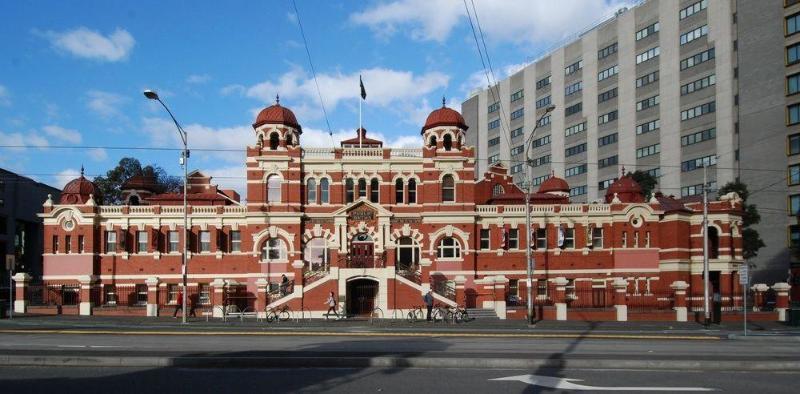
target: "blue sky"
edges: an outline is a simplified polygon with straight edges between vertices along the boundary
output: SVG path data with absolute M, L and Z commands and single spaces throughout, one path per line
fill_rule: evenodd
M 179 139 L 164 110 L 142 96 L 143 89 L 156 89 L 189 133 L 190 147 L 240 149 L 255 142 L 251 125 L 257 112 L 281 94 L 281 104 L 293 109 L 305 131 L 300 142 L 306 146 L 329 146 L 353 134 L 358 122 L 358 75 L 362 74 L 368 95 L 364 108 L 364 126 L 392 146 L 417 147 L 420 129 L 428 113 L 440 105 L 442 96 L 456 109 L 473 88 L 487 85 L 462 0 L 316 1 L 297 0 L 298 14 L 305 30 L 334 137 L 330 139 L 291 0 L 268 1 L 81 1 L 1 2 L 0 50 L 0 145 L 25 145 L 29 148 L 0 148 L 0 166 L 58 187 L 75 176 L 82 164 L 89 176 L 103 174 L 123 156 L 134 156 L 146 163 L 157 163 L 173 174 L 180 174 L 176 151 L 89 149 L 57 149 L 61 146 L 120 147 L 180 147 Z M 557 9 L 548 0 L 474 0 L 497 78 L 503 77 L 575 33 L 613 13 L 625 0 L 560 0 Z M 189 168 L 205 170 L 224 186 L 242 189 L 244 152 L 207 152 L 194 150 Z

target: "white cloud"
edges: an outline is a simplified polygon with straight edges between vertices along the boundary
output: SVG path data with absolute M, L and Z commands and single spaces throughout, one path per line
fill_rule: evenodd
M 246 166 L 243 164 L 234 166 L 201 169 L 201 172 L 212 177 L 211 183 L 218 185 L 220 189 L 232 189 L 239 193 L 241 202 L 244 202 L 246 195 Z
M 5 86 L 1 85 L 0 86 L 0 106 L 9 106 L 11 105 L 10 94 L 8 90 Z
M 126 102 L 127 98 L 113 93 L 96 90 L 92 90 L 86 93 L 88 100 L 87 107 L 101 118 L 108 119 L 116 117 L 124 117 L 119 107 Z
M 47 31 L 42 35 L 49 39 L 54 48 L 71 54 L 78 57 L 111 62 L 126 60 L 135 44 L 135 40 L 131 34 L 126 30 L 118 28 L 113 32 L 107 36 L 84 27 L 80 27 L 75 29 L 62 32 Z
M 216 128 L 198 124 L 191 124 L 183 126 L 188 135 L 189 149 L 217 149 L 221 151 L 213 152 L 199 151 L 191 156 L 193 158 L 214 157 L 231 162 L 244 163 L 246 147 L 254 145 L 256 141 L 254 132 L 251 126 L 240 126 Z M 142 130 L 149 135 L 153 144 L 157 146 L 167 146 L 182 147 L 182 142 L 173 122 L 164 118 L 144 118 Z
M 193 74 L 188 77 L 187 76 L 186 82 L 190 84 L 202 84 L 206 83 L 211 80 L 211 76 L 208 74 Z
M 90 149 L 86 152 L 90 158 L 91 158 L 95 161 L 105 161 L 108 157 L 107 151 L 105 149 L 101 148 L 93 148 L 95 149 Z
M 520 44 L 534 44 L 561 39 L 572 33 L 610 16 L 621 7 L 630 5 L 631 0 L 560 0 L 555 7 L 552 1 L 509 0 L 499 1 L 479 1 L 474 1 L 482 29 L 488 41 L 509 42 Z M 363 11 L 351 14 L 350 19 L 354 24 L 368 26 L 378 37 L 387 37 L 399 32 L 405 32 L 415 40 L 444 42 L 467 15 L 462 0 L 396 0 L 375 5 Z
M 45 148 L 49 146 L 47 139 L 41 136 L 38 132 L 32 130 L 26 133 L 6 133 L 0 132 L 0 139 L 3 145 L 20 146 L 31 146 L 41 148 Z M 10 150 L 19 152 L 24 151 L 25 148 L 10 148 Z
M 353 138 L 357 136 L 355 130 L 341 130 L 334 132 L 332 136 L 329 136 L 328 132 L 320 129 L 304 128 L 303 133 L 300 138 L 301 144 L 304 148 L 322 148 L 339 147 L 342 140 Z M 400 148 L 417 148 L 422 147 L 423 142 L 421 136 L 407 135 L 395 136 L 387 139 L 383 133 L 371 131 L 367 130 L 367 137 L 383 141 L 385 147 Z
M 247 90 L 246 86 L 239 84 L 230 84 L 232 85 L 227 85 L 220 89 L 220 94 L 224 96 L 233 95 L 244 95 Z
M 76 130 L 72 129 L 67 129 L 60 126 L 54 125 L 47 125 L 42 128 L 46 135 L 52 138 L 71 143 L 76 144 L 80 143 L 82 138 L 81 133 Z
M 54 184 L 52 186 L 58 189 L 62 189 L 67 183 L 80 176 L 80 170 L 73 169 L 71 168 L 62 170 L 53 176 L 54 180 Z

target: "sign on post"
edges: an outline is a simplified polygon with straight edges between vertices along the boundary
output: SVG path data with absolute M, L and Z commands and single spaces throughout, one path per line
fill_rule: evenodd
M 5 260 L 5 267 L 8 272 L 12 271 L 15 265 L 15 255 L 11 254 L 7 254 Z
M 748 284 L 749 276 L 749 268 L 747 263 L 741 265 L 739 273 L 739 284 L 743 285 L 747 285 Z

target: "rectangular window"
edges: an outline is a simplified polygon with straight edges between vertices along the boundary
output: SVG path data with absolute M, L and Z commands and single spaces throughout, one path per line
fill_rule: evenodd
M 788 36 L 797 33 L 800 29 L 800 12 L 792 15 L 785 18 L 785 35 Z
M 550 144 L 551 140 L 550 135 L 546 135 L 533 141 L 532 144 L 534 148 L 535 148 Z
M 571 64 L 566 67 L 565 68 L 565 76 L 570 75 L 576 72 L 581 69 L 583 65 L 583 62 L 584 61 L 580 60 L 576 62 Z
M 536 86 L 537 90 L 545 87 L 550 85 L 551 81 L 551 76 L 547 76 L 547 77 L 541 79 L 537 81 Z
M 536 249 L 543 250 L 547 248 L 547 233 L 546 228 L 538 228 L 535 233 L 536 237 Z
M 500 107 L 500 102 L 496 102 L 488 106 L 488 113 L 490 113 L 490 114 L 498 111 Z
M 565 131 L 565 136 L 569 136 L 577 134 L 582 132 L 586 130 L 586 122 L 583 122 L 566 128 Z
M 578 82 L 572 84 L 565 87 L 565 96 L 569 96 L 582 90 L 582 81 L 578 81 Z
M 716 135 L 716 131 L 714 127 L 710 129 L 700 131 L 681 137 L 681 145 L 684 146 L 692 145 L 698 143 L 709 140 L 714 139 Z
M 548 114 L 540 118 L 540 119 L 538 122 L 538 126 L 544 126 L 550 124 L 551 120 L 551 115 Z
M 169 239 L 168 252 L 171 253 L 178 252 L 179 250 L 179 233 L 176 231 L 170 231 L 168 235 Z
M 565 171 L 565 177 L 569 177 L 579 175 L 587 172 L 587 166 L 586 164 L 582 164 L 574 167 L 567 168 Z
M 537 167 L 550 163 L 551 159 L 551 155 L 547 155 L 531 160 L 531 166 L 533 167 Z
M 547 106 L 550 105 L 551 101 L 551 96 L 549 95 L 537 100 L 535 104 L 537 109 L 539 109 Z
M 646 171 L 647 173 L 655 178 L 659 178 L 661 176 L 661 172 L 660 167 L 658 167 L 656 168 L 650 169 Z
M 705 77 L 681 86 L 681 95 L 686 95 L 703 89 L 711 86 L 715 85 L 715 76 L 713 73 L 712 75 Z
M 636 56 L 636 63 L 637 65 L 654 58 L 659 56 L 660 54 L 660 47 L 656 46 L 658 47 L 651 48 L 641 53 Z
M 518 155 L 523 153 L 524 151 L 524 147 L 522 144 L 511 149 L 511 155 Z
M 618 64 L 603 70 L 598 73 L 598 81 L 601 81 L 613 76 L 617 74 L 618 72 Z
M 85 239 L 83 235 L 79 235 L 78 238 L 78 253 L 84 253 L 85 251 Z
M 200 250 L 199 250 L 201 253 L 210 252 L 210 232 L 206 231 L 201 231 L 199 235 L 200 235 Z
M 510 136 L 512 139 L 523 135 L 524 134 L 522 126 L 511 131 L 511 135 Z M 499 140 L 499 137 L 498 138 Z M 499 144 L 499 141 L 498 142 Z
M 708 156 L 702 157 L 695 159 L 689 160 L 682 162 L 681 167 L 681 172 L 687 172 L 692 171 L 697 169 L 711 166 L 716 165 L 717 161 L 717 155 L 710 155 Z
M 790 195 L 788 198 L 789 211 L 789 215 L 794 216 L 798 216 L 799 213 L 800 215 L 800 195 Z
M 703 190 L 703 184 L 697 184 L 695 185 L 687 186 L 681 188 L 681 196 L 684 197 L 702 194 Z M 716 189 L 716 182 L 709 182 L 708 187 L 710 191 Z
M 684 121 L 699 117 L 706 114 L 715 112 L 715 103 L 714 101 L 681 111 L 681 120 Z
M 614 134 L 609 134 L 609 135 L 598 138 L 598 147 L 600 147 L 616 143 L 618 139 L 618 133 L 612 133 Z
M 618 164 L 618 155 L 614 155 L 609 157 L 598 160 L 598 168 L 603 168 Z
M 72 237 L 70 235 L 66 235 L 65 238 L 65 252 L 66 254 L 70 254 L 71 252 L 71 241 Z
M 708 28 L 707 24 L 702 26 L 681 35 L 680 36 L 680 45 L 684 45 L 702 37 L 708 35 Z
M 488 161 L 489 164 L 493 164 L 500 161 L 500 155 L 498 154 L 494 154 L 496 155 L 489 156 Z
M 115 253 L 117 248 L 117 235 L 115 231 L 107 231 L 106 234 L 106 253 Z
M 148 289 L 146 284 L 136 284 L 134 288 L 136 300 L 135 298 L 135 304 L 138 306 L 143 306 L 147 304 Z
M 659 80 L 659 71 L 655 71 L 650 73 L 636 79 L 636 88 L 640 88 L 646 86 L 655 82 Z
M 515 228 L 513 229 L 509 229 L 508 234 L 508 248 L 511 249 L 519 249 L 519 230 Z
M 565 111 L 565 116 L 570 116 L 574 114 L 579 113 L 582 111 L 582 103 L 578 103 L 573 105 L 566 108 Z
M 653 34 L 659 31 L 659 22 L 655 22 L 655 23 L 644 28 L 636 32 L 636 41 L 640 40 Z
M 800 74 L 793 74 L 795 75 L 788 76 L 787 79 L 786 90 L 787 88 L 787 95 L 792 95 L 800 92 Z
M 563 242 L 561 246 L 562 249 L 574 249 L 575 245 L 575 228 L 562 228 L 563 234 Z
M 714 47 L 689 57 L 680 61 L 680 70 L 684 70 L 698 65 L 706 62 L 715 58 L 715 51 Z
M 575 155 L 582 153 L 586 151 L 587 146 L 586 142 L 582 144 L 576 145 L 565 149 L 565 157 L 567 157 Z
M 614 42 L 616 43 L 611 44 L 608 46 L 598 51 L 598 60 L 602 59 L 611 55 L 612 54 L 616 53 L 618 49 L 618 43 Z
M 570 196 L 573 197 L 582 195 L 586 195 L 587 189 L 586 185 L 581 185 L 583 186 L 578 186 L 570 189 Z
M 598 95 L 598 103 L 601 103 L 609 100 L 618 96 L 618 88 L 615 87 Z
M 654 155 L 660 153 L 660 144 L 656 144 L 644 147 L 643 147 L 636 150 L 636 157 L 637 159 Z
M 496 119 L 494 120 L 489 122 L 488 125 L 488 129 L 494 129 L 499 127 L 500 125 L 500 119 Z
M 209 284 L 205 283 L 200 283 L 198 286 L 198 301 L 200 305 L 211 305 L 211 289 Z
M 592 247 L 596 249 L 603 248 L 603 228 L 599 228 L 595 227 L 596 228 L 592 228 L 592 235 L 591 233 L 592 241 Z
M 598 119 L 598 125 L 600 125 L 608 123 L 616 120 L 618 116 L 618 112 L 619 111 L 615 110 L 608 113 L 599 116 Z
M 792 165 L 788 167 L 788 184 L 791 185 L 795 185 L 800 184 L 800 165 Z
M 235 230 L 230 232 L 230 237 L 231 241 L 230 250 L 232 252 L 241 252 L 241 235 L 240 231 Z
M 659 95 L 655 95 L 655 96 L 650 97 L 641 101 L 637 102 L 636 107 L 637 112 L 640 111 L 653 107 L 654 107 L 659 104 Z
M 148 240 L 147 233 L 146 231 L 137 231 L 137 252 L 140 253 L 146 253 L 147 251 Z
M 481 229 L 480 232 L 480 249 L 483 250 L 489 250 L 490 248 L 490 229 Z
M 544 176 L 540 176 L 533 179 L 531 183 L 533 186 L 537 186 L 541 184 L 542 182 L 550 177 L 550 175 L 542 175 Z
M 536 284 L 537 288 L 536 292 L 537 296 L 537 297 L 541 297 L 543 298 L 547 297 L 548 282 L 547 279 L 539 279 Z
M 510 173 L 512 174 L 516 174 L 522 172 L 523 168 L 523 165 L 521 164 L 515 164 L 517 165 L 513 165 L 510 169 Z
M 800 134 L 796 134 L 788 137 L 788 141 L 787 146 L 788 149 L 787 152 L 788 155 L 795 155 L 800 153 Z
M 794 104 L 787 107 L 787 115 L 788 125 L 793 125 L 799 123 L 800 123 L 800 104 Z
M 611 178 L 613 179 L 609 179 L 598 182 L 598 189 L 600 190 L 604 190 L 606 189 L 618 179 L 616 178 Z
M 488 146 L 494 146 L 499 145 L 500 141 L 500 137 L 496 137 L 488 140 Z
M 657 120 L 650 121 L 636 126 L 636 134 L 639 135 L 647 133 L 656 130 L 660 128 L 660 119 L 655 119 Z
M 524 98 L 524 91 L 525 90 L 521 89 L 511 94 L 510 101 L 513 102 L 514 102 L 523 98 Z
M 524 108 L 520 108 L 516 110 L 512 112 L 511 111 L 510 118 L 512 120 L 513 120 L 521 118 L 524 116 Z
M 167 284 L 167 303 L 173 305 L 177 304 L 178 302 L 178 295 L 179 291 L 178 286 L 177 284 Z
M 680 10 L 679 15 L 679 20 L 682 20 L 694 14 L 699 12 L 707 7 L 708 0 L 701 0 L 686 7 Z

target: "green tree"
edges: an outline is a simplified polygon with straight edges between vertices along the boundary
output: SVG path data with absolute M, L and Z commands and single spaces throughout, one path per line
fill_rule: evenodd
M 749 196 L 749 192 L 746 185 L 738 181 L 727 183 L 719 189 L 718 194 L 720 197 L 731 192 L 736 192 L 743 201 L 742 229 L 743 247 L 743 255 L 746 260 L 757 256 L 758 252 L 765 244 L 756 230 L 750 227 L 759 223 L 761 218 L 758 212 L 755 204 L 747 204 L 747 200 Z
M 641 188 L 646 200 L 649 200 L 651 196 L 653 191 L 658 183 L 657 178 L 645 171 L 637 170 L 637 171 L 630 173 L 631 177 L 639 184 Z
M 138 159 L 130 157 L 124 157 L 119 162 L 117 166 L 107 172 L 105 176 L 99 176 L 94 179 L 95 185 L 99 188 L 104 203 L 116 205 L 122 203 L 121 192 L 122 185 L 130 178 L 137 175 L 146 176 L 154 176 L 156 181 L 155 186 L 156 193 L 173 192 L 177 192 L 182 191 L 182 180 L 178 177 L 168 175 L 164 169 L 156 165 L 152 165 L 142 166 Z

